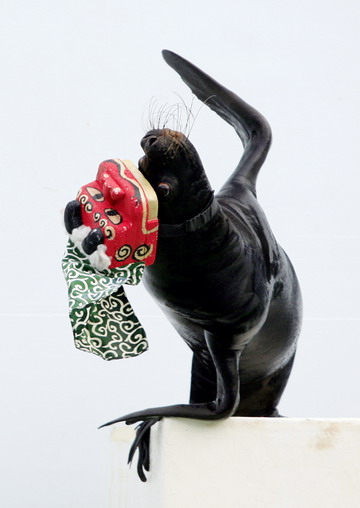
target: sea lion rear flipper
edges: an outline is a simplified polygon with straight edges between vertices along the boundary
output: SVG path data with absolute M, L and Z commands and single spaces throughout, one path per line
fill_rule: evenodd
M 232 92 L 223 86 L 190 62 L 170 51 L 164 49 L 162 53 L 165 60 L 179 75 L 197 97 L 233 127 L 239 136 L 244 147 L 244 152 L 233 174 L 226 183 L 225 187 L 238 182 L 247 183 L 251 185 L 253 191 L 255 192 L 256 177 L 266 157 L 271 144 L 271 129 L 266 119 L 256 110 Z

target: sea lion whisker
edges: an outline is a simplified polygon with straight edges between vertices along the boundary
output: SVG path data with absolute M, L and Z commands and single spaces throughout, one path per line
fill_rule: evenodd
M 177 122 L 176 125 L 176 129 L 178 132 L 181 128 L 182 120 L 182 109 L 180 104 L 178 103 L 177 102 L 176 113 L 176 118 Z
M 152 102 L 151 117 L 152 117 L 153 125 L 153 129 L 157 128 L 160 120 L 159 119 L 159 111 L 160 99 L 158 98 Z
M 151 130 L 153 130 L 158 127 L 159 120 L 155 120 L 158 115 L 158 113 L 160 100 L 158 97 L 152 96 L 149 101 L 148 105 L 146 109 L 147 113 L 147 119 L 146 124 L 144 121 L 145 111 L 143 112 L 142 121 L 142 126 L 145 132 L 147 132 Z
M 164 129 L 166 125 L 166 119 L 164 119 L 164 117 L 167 106 L 168 105 L 164 104 L 159 108 L 158 113 L 157 128 L 160 129 L 160 128 Z
M 187 139 L 188 139 L 193 125 L 195 121 L 196 117 L 196 115 L 195 117 L 192 110 L 194 103 L 194 96 L 193 94 L 191 102 L 190 107 L 187 108 L 187 117 L 185 126 L 184 131 L 184 133 Z M 190 129 L 190 126 L 190 119 L 192 119 L 192 125 Z
M 200 106 L 195 116 L 193 115 L 192 114 L 193 120 L 191 127 L 189 128 L 189 132 L 187 136 L 188 139 L 190 135 L 194 126 L 196 120 L 202 109 L 204 105 L 206 105 L 208 101 L 214 97 L 216 96 L 214 94 L 210 96 L 200 104 Z
M 159 112 L 159 123 L 158 128 L 165 129 L 167 124 L 169 120 L 170 114 L 169 109 L 170 111 L 169 105 L 165 104 L 161 108 Z
M 164 124 L 165 126 L 169 124 L 169 123 L 172 118 L 172 122 L 174 126 L 177 118 L 177 124 L 179 121 L 179 111 L 178 104 L 174 104 L 174 105 L 169 106 L 167 111 L 167 115 L 166 115 Z
M 186 104 L 185 100 L 178 94 L 175 91 L 175 93 L 179 98 L 181 102 L 182 107 L 185 109 L 186 113 L 186 121 L 183 129 L 180 128 L 180 127 L 176 130 L 181 130 L 184 134 L 187 139 L 189 137 L 189 133 L 187 133 L 188 128 L 189 130 L 190 121 L 190 117 L 194 118 L 194 116 L 192 112 L 193 102 L 194 104 L 194 97 L 196 96 L 192 95 L 192 97 L 190 107 Z
M 160 99 L 156 97 L 151 97 L 147 110 L 148 115 L 148 119 L 146 123 L 142 120 L 143 127 L 147 124 L 148 127 L 146 131 L 159 129 L 168 129 L 183 133 L 184 137 L 188 139 L 196 117 L 193 113 L 194 96 L 192 96 L 190 107 L 188 106 L 183 98 L 179 94 L 175 93 L 179 99 L 177 103 L 170 105 L 166 103 L 160 104 Z

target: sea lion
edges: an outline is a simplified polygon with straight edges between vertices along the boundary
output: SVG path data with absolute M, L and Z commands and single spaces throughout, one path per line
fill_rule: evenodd
M 143 281 L 172 324 L 193 352 L 190 403 L 136 411 L 104 425 L 124 421 L 129 424 L 141 421 L 130 455 L 131 460 L 137 447 L 139 451 L 138 473 L 141 479 L 146 480 L 144 470 L 149 468 L 148 448 L 149 428 L 159 419 L 166 416 L 211 420 L 234 416 L 278 416 L 277 407 L 291 371 L 301 324 L 301 295 L 297 278 L 290 260 L 276 241 L 256 197 L 256 178 L 271 145 L 271 130 L 264 116 L 185 59 L 164 49 L 163 58 L 181 77 L 198 98 L 234 127 L 244 146 L 244 152 L 236 169 L 218 193 L 214 195 L 197 152 L 185 134 L 167 129 L 155 129 L 148 132 L 140 142 L 145 154 L 139 162 L 139 168 L 154 188 L 159 200 L 159 233 L 157 257 L 154 264 L 146 268 Z

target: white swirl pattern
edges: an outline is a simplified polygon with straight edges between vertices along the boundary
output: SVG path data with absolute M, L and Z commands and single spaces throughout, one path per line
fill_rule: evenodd
M 145 265 L 144 263 L 133 263 L 126 266 L 100 272 L 93 268 L 86 256 L 79 251 L 69 239 L 62 263 L 63 270 L 68 287 L 69 303 L 69 312 L 76 348 L 99 356 L 106 360 L 125 358 L 136 356 L 147 350 L 148 346 L 145 333 L 125 295 L 123 284 L 137 285 L 142 277 Z

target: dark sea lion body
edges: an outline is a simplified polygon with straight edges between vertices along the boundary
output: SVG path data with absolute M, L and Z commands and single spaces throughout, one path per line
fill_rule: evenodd
M 242 351 L 239 367 L 240 389 L 240 401 L 233 415 L 266 416 L 274 413 L 290 372 L 301 322 L 301 296 L 295 273 L 289 259 L 276 242 L 257 199 L 247 185 L 240 183 L 234 186 L 229 182 L 215 197 L 218 207 L 211 220 L 197 231 L 174 237 L 160 235 L 156 263 L 146 269 L 143 279 L 148 290 L 155 298 L 173 325 L 194 353 L 191 390 L 191 402 L 204 402 L 216 399 L 216 370 L 205 339 L 204 330 L 219 338 L 220 345 L 224 336 L 224 348 L 231 347 Z M 145 175 L 156 188 L 158 184 L 174 177 L 189 181 L 181 160 L 170 174 L 165 155 L 164 172 L 160 170 L 159 158 L 151 165 L 151 153 L 155 153 L 155 144 L 163 145 L 156 151 L 164 154 L 169 153 L 168 147 L 172 144 L 172 131 L 152 131 L 146 136 L 152 139 L 157 138 L 148 151 L 145 140 L 144 147 L 149 161 Z M 198 191 L 191 195 L 190 186 L 183 195 L 176 194 L 174 200 L 182 203 L 182 208 L 188 209 L 193 200 L 196 213 L 201 213 L 202 207 Z M 204 178 L 202 202 L 211 199 L 211 190 L 206 197 L 207 184 Z M 163 200 L 160 196 L 160 222 L 169 220 L 161 206 Z M 185 146 L 190 142 L 184 139 Z M 185 220 L 184 216 L 176 222 Z
M 148 449 L 149 429 L 159 418 L 170 416 L 211 420 L 232 416 L 277 416 L 277 406 L 290 374 L 301 324 L 301 295 L 294 269 L 285 253 L 276 241 L 256 197 L 256 177 L 265 159 L 271 143 L 271 130 L 264 117 L 241 99 L 189 62 L 169 51 L 163 51 L 164 58 L 179 74 L 196 96 L 234 127 L 244 146 L 244 152 L 237 167 L 215 198 L 196 150 L 184 134 L 166 129 L 150 131 L 141 142 L 145 155 L 139 162 L 139 167 L 158 195 L 160 231 L 155 264 L 145 269 L 144 282 L 180 335 L 193 351 L 193 359 L 190 403 L 143 410 L 121 417 L 107 424 L 123 421 L 131 424 L 142 420 L 129 456 L 131 460 L 137 447 L 139 451 L 138 474 L 145 481 L 144 469 L 149 468 Z M 176 367 L 176 358 L 169 361 Z

